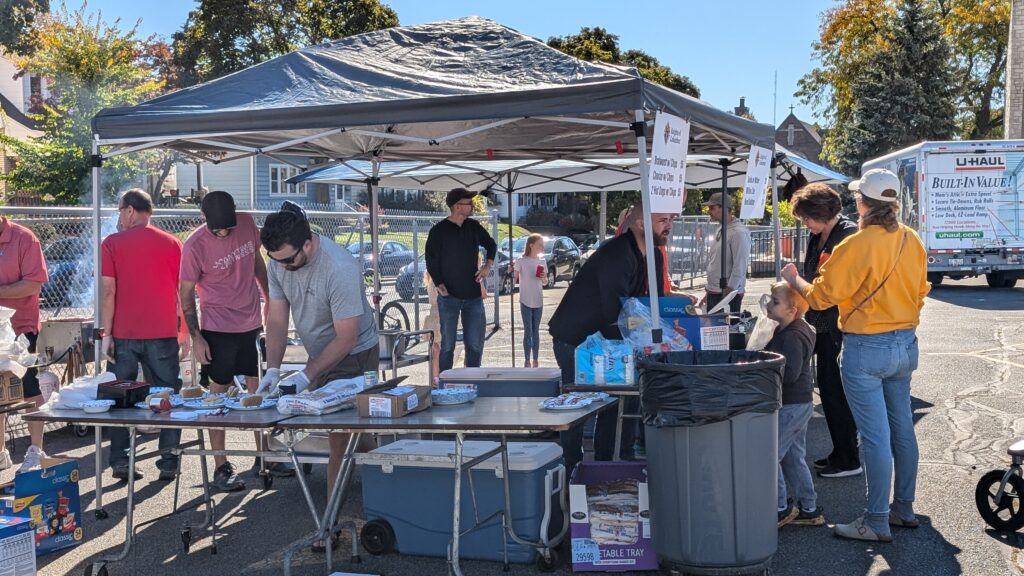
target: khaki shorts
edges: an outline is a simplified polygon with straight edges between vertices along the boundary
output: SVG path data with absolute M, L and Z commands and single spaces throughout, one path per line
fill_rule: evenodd
M 379 346 L 376 344 L 363 351 L 349 354 L 339 362 L 315 378 L 308 389 L 313 390 L 323 387 L 326 383 L 334 380 L 352 378 L 363 375 L 367 372 L 372 372 L 376 373 L 379 369 Z

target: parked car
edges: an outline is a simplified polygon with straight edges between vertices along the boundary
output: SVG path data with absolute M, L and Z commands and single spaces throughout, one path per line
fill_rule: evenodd
M 611 238 L 606 238 L 604 241 L 596 240 L 588 244 L 587 248 L 580 247 L 581 252 L 580 261 L 580 266 L 582 267 L 601 245 L 608 241 Z
M 558 236 L 556 237 L 544 237 L 544 256 L 547 262 L 548 269 L 545 287 L 549 288 L 554 286 L 557 281 L 561 280 L 572 281 L 582 265 L 581 258 L 581 252 L 572 239 L 566 236 Z M 518 237 L 512 243 L 512 253 L 517 257 L 521 256 L 525 248 L 527 237 Z M 508 244 L 507 239 L 501 243 L 501 248 L 506 248 Z
M 425 297 L 427 293 L 423 276 L 426 269 L 425 257 L 421 257 L 416 268 L 417 272 L 415 275 L 413 263 L 406 264 L 400 271 L 395 282 L 395 286 L 400 298 L 407 301 L 411 301 L 416 297 Z M 514 273 L 511 261 L 505 253 L 499 251 L 496 256 L 495 266 L 499 272 L 500 294 L 510 294 L 514 287 Z M 481 259 L 484 253 L 481 249 Z
M 379 260 L 379 272 L 381 276 L 397 276 L 400 269 L 413 261 L 415 257 L 414 252 L 402 243 L 395 241 L 385 241 L 380 245 Z M 351 254 L 362 261 L 365 275 L 372 275 L 373 264 L 372 245 L 371 241 L 364 241 L 351 244 L 346 248 Z
M 43 250 L 49 279 L 40 289 L 41 306 L 49 308 L 82 304 L 90 304 L 82 300 L 92 295 L 93 273 L 94 269 L 90 239 L 82 238 L 63 238 L 52 243 Z

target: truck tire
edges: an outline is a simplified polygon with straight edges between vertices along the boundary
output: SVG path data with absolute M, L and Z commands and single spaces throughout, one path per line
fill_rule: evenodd
M 929 283 L 933 286 L 938 286 L 942 284 L 944 277 L 941 272 L 931 272 L 927 274 L 927 279 Z
M 1017 277 L 1014 275 L 1008 275 L 1003 272 L 994 272 L 994 273 L 985 274 L 987 283 L 990 288 L 1010 288 L 1014 287 L 1017 281 Z

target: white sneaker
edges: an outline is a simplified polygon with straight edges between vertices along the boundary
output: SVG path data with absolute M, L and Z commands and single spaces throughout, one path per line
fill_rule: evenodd
M 22 464 L 17 473 L 19 474 L 24 473 L 41 468 L 41 458 L 48 456 L 38 447 L 34 445 L 31 445 L 26 452 Z
M 4 450 L 0 450 L 0 470 L 5 470 L 11 467 L 13 463 L 10 457 L 9 451 L 6 449 L 2 449 Z

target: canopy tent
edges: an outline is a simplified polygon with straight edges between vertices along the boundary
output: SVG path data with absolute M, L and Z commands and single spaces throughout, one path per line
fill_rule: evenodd
M 435 161 L 513 159 L 573 159 L 630 156 L 637 158 L 637 173 L 645 173 L 649 147 L 646 128 L 660 110 L 690 121 L 690 153 L 737 157 L 755 145 L 773 148 L 774 128 L 724 112 L 702 101 L 644 80 L 635 69 L 579 61 L 519 32 L 477 16 L 454 20 L 381 30 L 299 50 L 224 77 L 184 89 L 135 106 L 102 110 L 94 119 L 94 234 L 99 242 L 99 168 L 103 158 L 159 147 L 171 148 L 200 159 L 219 162 L 262 154 L 293 165 L 283 154 L 313 155 L 336 161 L 359 159 L 372 161 L 368 184 L 372 218 L 377 214 L 375 186 L 380 161 L 406 159 Z M 648 264 L 652 291 L 655 283 L 652 259 Z M 372 226 L 372 242 L 377 243 L 377 227 Z M 97 288 L 96 313 L 101 309 Z M 646 197 L 646 182 L 641 178 L 641 187 Z

